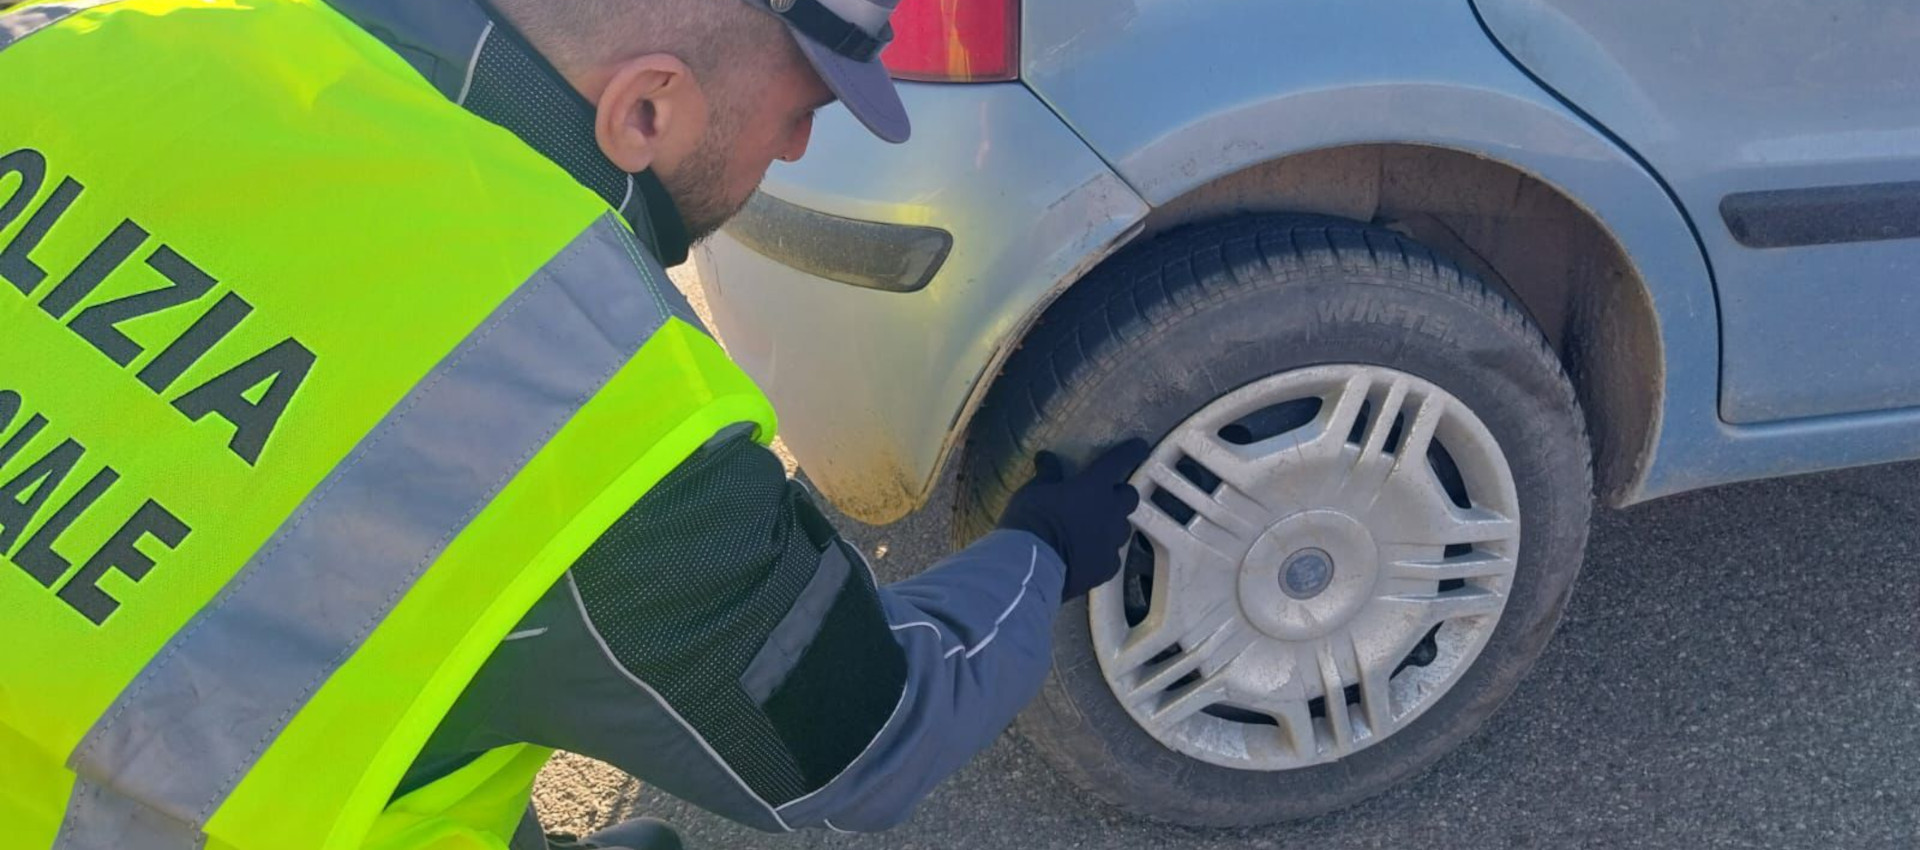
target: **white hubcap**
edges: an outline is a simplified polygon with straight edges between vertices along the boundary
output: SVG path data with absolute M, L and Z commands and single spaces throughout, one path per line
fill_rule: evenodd
M 1488 640 L 1505 605 L 1520 541 L 1518 500 L 1510 469 L 1491 433 L 1462 402 L 1429 381 L 1385 367 L 1343 364 L 1311 367 L 1266 378 L 1215 401 L 1172 432 L 1132 479 L 1145 498 L 1132 519 L 1145 545 L 1128 569 L 1147 559 L 1151 583 L 1132 576 L 1099 587 L 1089 596 L 1092 637 L 1106 679 L 1132 717 L 1162 744 L 1212 764 L 1252 770 L 1284 770 L 1334 760 L 1377 742 L 1413 720 L 1458 680 Z

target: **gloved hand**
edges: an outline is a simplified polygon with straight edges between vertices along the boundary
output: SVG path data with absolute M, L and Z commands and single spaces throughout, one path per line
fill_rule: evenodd
M 1077 474 L 1069 476 L 1061 459 L 1051 452 L 1041 452 L 1035 457 L 1036 477 L 1013 494 L 998 524 L 1001 529 L 1028 531 L 1049 544 L 1062 557 L 1067 571 L 1062 601 L 1074 599 L 1111 579 L 1121 566 L 1120 551 L 1132 531 L 1127 518 L 1139 504 L 1140 496 L 1126 479 L 1150 454 L 1149 444 L 1136 437 L 1113 446 Z

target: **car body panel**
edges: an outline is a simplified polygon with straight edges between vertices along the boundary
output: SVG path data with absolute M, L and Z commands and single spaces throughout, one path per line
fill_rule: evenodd
M 916 124 L 915 141 L 893 148 L 868 139 L 844 113 L 823 113 L 810 157 L 771 174 L 762 191 L 793 204 L 852 219 L 943 227 L 954 235 L 953 255 L 922 293 L 884 293 L 810 277 L 720 236 L 697 255 L 722 334 L 783 410 L 790 446 L 822 491 L 846 512 L 870 522 L 891 521 L 924 502 L 1000 364 L 1053 297 L 1131 236 L 1147 211 L 1251 166 L 1346 145 L 1413 144 L 1455 149 L 1507 164 L 1557 189 L 1598 220 L 1632 263 L 1658 317 L 1663 396 L 1633 477 L 1608 494 L 1619 505 L 1722 482 L 1920 456 L 1920 413 L 1850 416 L 1762 426 L 1731 426 L 1719 418 L 1720 330 L 1711 269 L 1677 201 L 1633 153 L 1518 67 L 1482 29 L 1469 3 L 1266 0 L 1104 0 L 1094 14 L 1075 3 L 1027 3 L 1023 28 L 1023 83 L 982 86 L 903 85 Z
M 853 286 L 794 271 L 719 233 L 694 254 L 721 335 L 737 361 L 763 385 L 783 415 L 783 437 L 813 481 L 843 511 L 875 523 L 898 519 L 925 498 L 960 416 L 1005 353 L 1005 343 L 1022 335 L 1035 307 L 1113 248 L 1148 213 L 1148 207 L 1021 85 L 1015 83 L 971 86 L 901 85 L 915 122 L 914 139 L 899 147 L 876 142 L 841 109 L 820 115 L 809 155 L 802 163 L 774 168 L 762 191 L 792 204 L 846 218 L 936 227 L 955 234 L 954 245 L 934 280 L 920 292 L 900 293 Z
M 1669 199 L 1632 159 L 1521 73 L 1484 37 L 1465 4 L 1397 4 L 1367 0 L 1350 4 L 1209 3 L 1246 19 L 1245 51 L 1220 45 L 1222 16 L 1203 26 L 1187 26 L 1179 3 L 1115 4 L 1109 13 L 1121 26 L 1093 33 L 1069 15 L 1054 23 L 1054 4 L 1027 5 L 1027 82 L 1092 143 L 1130 185 L 1160 202 L 1255 163 L 1346 144 L 1416 143 L 1460 149 L 1511 162 L 1556 184 L 1573 184 L 1624 223 L 1615 231 L 1638 265 L 1672 281 L 1653 290 L 1667 348 L 1696 349 L 1668 360 L 1680 365 L 1669 381 L 1696 389 L 1695 405 L 1710 407 L 1715 373 L 1714 309 L 1704 263 Z M 852 408 L 787 392 L 779 384 L 797 378 L 801 360 L 789 354 L 778 377 L 764 374 L 784 412 L 795 454 L 828 497 L 862 519 L 889 518 L 922 500 L 984 386 L 920 385 L 920 399 L 946 428 L 936 449 L 919 434 L 902 434 L 884 442 L 912 448 L 886 458 L 851 458 L 871 438 L 830 450 L 791 423 L 825 419 L 852 434 L 885 434 L 926 425 L 877 419 L 891 414 L 878 407 Z M 873 198 L 915 198 L 915 189 L 864 176 L 867 168 L 951 174 L 908 146 L 891 149 L 849 138 L 857 153 L 832 152 L 850 121 L 823 114 L 823 135 L 806 161 L 771 174 L 763 192 L 836 215 L 919 224 L 922 219 L 893 215 Z M 717 301 L 751 300 L 803 277 L 721 238 L 706 252 L 726 291 Z M 948 313 L 952 334 L 990 341 L 1003 352 L 1019 340 L 1006 329 L 1024 327 L 1048 301 L 1043 294 L 1074 279 L 1066 278 L 1028 289 L 1023 301 L 995 300 L 1003 315 L 990 325 L 970 315 Z M 924 375 L 933 362 L 914 351 L 890 358 L 834 361 L 835 378 L 901 388 L 915 383 L 888 373 L 903 367 Z M 1197 50 L 1252 65 L 1201 86 L 1151 85 L 1184 67 L 1180 58 Z M 800 334 L 769 321 L 746 328 L 724 317 L 719 320 L 725 338 L 790 338 Z M 1353 15 L 1388 23 L 1351 42 L 1319 37 Z M 956 253 L 985 250 L 991 235 L 955 230 Z M 912 502 L 874 511 L 869 493 L 906 492 Z M 966 148 L 1016 135 L 982 123 Z M 1075 116 L 1097 114 L 1115 129 L 1107 136 L 1092 135 Z M 915 487 L 848 485 L 854 470 Z M 1156 124 L 1186 128 L 1170 133 L 1121 133 L 1122 127 Z M 978 360 L 955 364 L 954 374 L 979 375 Z M 930 290 L 953 286 L 951 272 L 943 269 Z M 952 183 L 998 178 L 982 169 Z M 1083 271 L 1100 257 L 1055 266 Z M 1018 207 L 1005 207 L 997 219 L 1021 216 Z M 1625 498 L 1639 498 L 1644 484 L 1636 481 Z M 1288 72 L 1289 66 L 1321 69 L 1311 75 Z M 817 312 L 842 328 L 857 325 Z M 751 308 L 773 318 L 792 313 Z M 842 296 L 867 302 L 877 293 Z M 915 116 L 934 115 L 917 101 Z M 748 279 L 782 275 L 764 285 Z
M 1896 239 L 1756 248 L 1739 243 L 1719 211 L 1726 197 L 1742 192 L 1920 182 L 1920 5 L 1889 0 L 1794 0 L 1757 4 L 1727 0 L 1475 0 L 1487 26 L 1520 63 L 1631 146 L 1664 178 L 1688 210 L 1715 269 L 1725 337 L 1721 412 L 1728 421 L 1749 423 L 1920 405 L 1920 359 L 1909 354 L 1920 321 L 1920 239 Z M 1920 201 L 1920 184 L 1907 190 Z

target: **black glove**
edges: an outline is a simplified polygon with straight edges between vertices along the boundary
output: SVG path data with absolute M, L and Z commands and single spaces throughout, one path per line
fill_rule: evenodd
M 1028 531 L 1049 544 L 1063 560 L 1067 571 L 1062 601 L 1074 599 L 1111 579 L 1121 566 L 1120 551 L 1132 532 L 1128 517 L 1140 503 L 1139 494 L 1126 480 L 1149 455 L 1149 445 L 1138 437 L 1113 446 L 1078 474 L 1067 476 L 1064 462 L 1054 453 L 1041 451 L 1035 458 L 1036 477 L 1013 494 L 997 526 L 1002 529 Z

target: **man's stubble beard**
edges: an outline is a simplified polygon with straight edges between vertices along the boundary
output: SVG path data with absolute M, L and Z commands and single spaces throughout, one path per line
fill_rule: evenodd
M 728 197 L 727 163 L 736 134 L 733 116 L 723 103 L 715 110 L 716 120 L 710 124 L 698 148 L 671 180 L 662 175 L 662 184 L 674 201 L 686 227 L 691 244 L 701 242 L 718 230 L 743 208 L 751 194 L 736 199 Z

